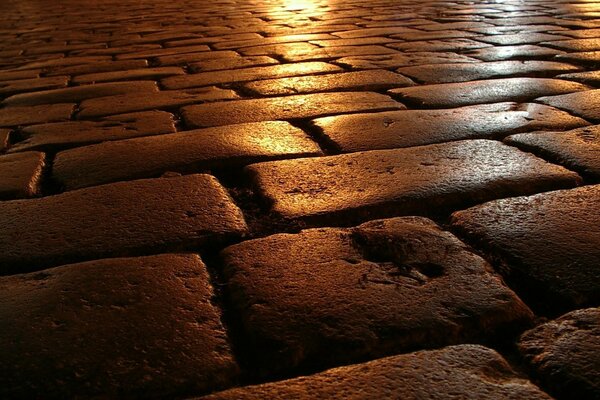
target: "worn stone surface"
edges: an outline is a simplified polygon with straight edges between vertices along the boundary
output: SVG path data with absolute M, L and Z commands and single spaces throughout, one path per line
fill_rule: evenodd
M 37 150 L 53 151 L 106 141 L 126 139 L 135 137 L 171 133 L 175 132 L 175 123 L 173 114 L 161 111 L 148 111 L 144 112 L 117 115 L 105 117 L 98 121 L 72 121 L 28 126 L 22 130 L 23 139 L 11 147 L 10 152 L 36 149 Z
M 33 200 L 18 200 L 0 203 L 0 221 L 4 229 L 0 234 L 0 274 L 28 271 L 70 262 L 108 257 L 136 255 L 142 253 L 193 248 L 240 236 L 246 232 L 246 227 L 242 214 L 216 179 L 208 175 L 187 175 L 189 176 L 141 180 L 105 185 Z
M 578 83 L 556 79 L 534 78 L 508 78 L 506 79 L 482 80 L 477 81 L 420 86 L 389 90 L 390 94 L 403 101 L 420 106 L 437 107 L 455 107 L 474 104 L 510 101 L 527 101 L 542 96 L 551 96 L 580 91 L 586 91 L 588 87 Z
M 414 217 L 373 221 L 350 229 L 313 229 L 294 234 L 282 234 L 244 242 L 225 249 L 222 254 L 232 304 L 240 315 L 245 338 L 255 358 L 254 362 L 266 371 L 281 371 L 308 364 L 326 366 L 358 361 L 367 356 L 373 358 L 410 349 L 464 342 L 479 337 L 487 337 L 529 323 L 531 312 L 491 271 L 491 267 L 451 234 L 444 232 L 430 220 Z
M 600 186 L 596 185 L 569 190 L 550 192 L 527 197 L 521 197 L 494 201 L 454 214 L 452 225 L 462 235 L 481 246 L 497 258 L 502 272 L 521 295 L 542 310 L 554 313 L 592 305 L 598 306 L 600 299 L 600 261 L 600 239 L 599 226 Z
M 572 73 L 566 74 L 562 74 L 556 77 L 562 79 L 571 80 L 575 81 L 596 87 L 600 85 L 600 71 L 588 71 L 586 72 Z
M 574 93 L 563 95 L 544 97 L 537 99 L 537 101 L 562 109 L 566 110 L 574 114 L 593 121 L 600 121 L 600 89 L 595 90 L 589 90 L 578 93 Z
M 193 392 L 204 392 L 228 386 L 237 370 L 220 317 L 220 312 L 212 303 L 213 292 L 205 266 L 196 254 L 170 254 L 135 258 L 116 258 L 62 266 L 41 272 L 0 278 L 0 317 L 11 323 L 4 326 L 0 334 L 0 394 L 5 398 L 37 398 L 42 392 L 45 398 L 168 396 Z
M 196 72 L 205 72 L 210 71 L 236 69 L 252 67 L 269 66 L 278 64 L 277 60 L 271 57 L 265 56 L 248 56 L 244 57 L 240 57 L 228 59 L 226 63 L 219 59 L 214 59 L 190 64 L 190 67 Z
M 456 52 L 458 51 L 463 52 L 469 49 L 475 49 L 491 47 L 491 45 L 469 39 L 440 39 L 438 40 L 416 41 L 387 43 L 387 46 L 405 52 Z
M 344 57 L 337 60 L 338 63 L 342 64 L 354 69 L 394 68 L 415 65 L 438 64 L 469 62 L 479 62 L 479 60 L 465 56 L 450 52 L 413 52 L 409 53 L 399 53 L 387 55 L 372 55 L 348 57 Z
M 11 130 L 7 129 L 1 129 L 0 127 L 0 153 L 4 152 L 9 148 L 11 140 Z
M 248 167 L 248 172 L 262 197 L 270 204 L 273 211 L 282 217 L 322 223 L 342 222 L 398 215 L 427 215 L 451 210 L 496 198 L 575 186 L 580 180 L 578 175 L 563 168 L 546 163 L 537 158 L 495 141 L 470 140 L 405 149 L 381 150 L 311 159 L 289 160 L 256 164 Z
M 274 120 L 285 120 L 307 118 L 313 118 L 329 114 L 335 114 L 370 111 L 381 111 L 399 109 L 404 109 L 403 105 L 393 100 L 388 96 L 371 92 L 336 92 L 334 93 L 324 93 L 300 95 L 262 99 L 241 100 L 223 103 L 212 103 L 184 107 L 181 112 L 187 124 L 192 127 L 206 127 L 241 123 Z
M 591 52 L 580 52 L 561 54 L 555 57 L 561 61 L 570 62 L 580 64 L 592 66 L 596 66 L 600 65 L 600 51 L 593 51 Z
M 237 167 L 262 161 L 322 155 L 320 148 L 302 131 L 283 121 L 272 121 L 211 128 L 202 130 L 189 131 L 181 133 L 115 141 L 60 152 L 56 155 L 53 166 L 53 178 L 67 190 L 117 181 L 159 176 L 167 171 L 188 172 Z
M 505 399 L 537 399 L 550 400 L 551 398 L 530 382 L 517 376 L 506 361 L 495 351 L 476 345 L 457 345 L 438 350 L 423 351 L 380 359 L 366 363 L 336 368 L 315 375 L 271 383 L 234 389 L 201 398 L 207 400 L 238 400 L 268 398 L 286 398 L 303 399 L 322 398 L 343 400 L 349 398 L 400 398 L 408 400 L 418 400 L 422 399 L 441 400 L 452 398 Z
M 75 104 L 62 104 L 52 104 L 33 106 L 11 107 L 0 109 L 0 127 L 12 127 L 22 125 L 27 125 L 63 121 L 69 120 L 75 108 Z
M 68 84 L 69 78 L 65 76 L 54 76 L 56 77 L 51 77 L 28 79 L 23 79 L 11 81 L 0 81 L 0 96 L 5 97 L 14 94 L 26 92 L 30 92 L 40 90 L 61 88 L 66 86 Z
M 556 48 L 573 52 L 574 52 L 600 51 L 600 39 L 596 38 L 584 38 L 582 39 L 559 40 L 541 43 L 545 45 Z
M 110 82 L 127 80 L 158 79 L 175 75 L 183 75 L 184 73 L 183 69 L 176 67 L 161 67 L 157 68 L 132 69 L 124 71 L 114 71 L 80 75 L 74 78 L 72 82 L 79 84 L 86 84 L 98 82 Z
M 0 200 L 23 198 L 32 197 L 40 194 L 40 188 L 42 176 L 42 172 L 45 165 L 45 154 L 37 152 L 23 152 L 25 153 L 2 155 L 0 157 Z
M 344 115 L 320 118 L 312 122 L 319 130 L 328 143 L 341 152 L 348 152 L 416 146 L 457 140 L 482 138 L 487 139 L 500 139 L 510 134 L 535 130 L 554 129 L 569 129 L 589 125 L 586 121 L 554 108 L 533 103 L 518 104 L 514 103 L 497 103 L 491 104 L 469 106 L 451 109 L 431 110 L 407 110 L 376 113 Z
M 499 46 L 489 47 L 473 50 L 466 53 L 469 57 L 477 58 L 486 61 L 496 61 L 516 59 L 530 59 L 543 58 L 550 59 L 555 56 L 560 57 L 559 55 L 564 54 L 564 51 L 536 45 L 516 45 L 514 46 Z
M 507 143 L 532 152 L 574 170 L 593 181 L 600 181 L 600 125 L 595 125 L 565 132 L 538 132 L 514 135 L 507 138 Z
M 600 308 L 589 308 L 571 312 L 556 319 L 543 324 L 523 334 L 519 343 L 519 349 L 532 368 L 535 374 L 542 382 L 544 387 L 560 398 L 587 398 L 591 399 L 600 397 L 600 372 L 597 367 L 600 363 Z

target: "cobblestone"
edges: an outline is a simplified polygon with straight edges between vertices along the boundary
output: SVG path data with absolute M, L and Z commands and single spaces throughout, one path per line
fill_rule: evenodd
M 593 121 L 600 121 L 600 89 L 596 90 L 589 90 L 579 93 L 574 93 L 563 95 L 544 97 L 537 99 L 539 101 L 545 104 L 551 105 L 558 108 L 569 111 L 574 114 Z
M 75 104 L 49 104 L 45 105 L 0 108 L 0 127 L 8 127 L 63 121 L 69 120 L 75 109 Z
M 4 200 L 9 199 L 23 198 L 32 197 L 40 193 L 40 184 L 42 172 L 45 162 L 45 157 L 43 153 L 35 152 L 24 152 L 24 153 L 4 155 L 0 156 L 0 199 Z

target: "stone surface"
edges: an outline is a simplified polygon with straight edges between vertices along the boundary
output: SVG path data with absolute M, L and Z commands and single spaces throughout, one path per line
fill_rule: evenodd
M 306 365 L 327 366 L 359 361 L 366 357 L 375 358 L 416 348 L 445 345 L 494 336 L 499 331 L 509 331 L 528 324 L 532 316 L 530 310 L 491 272 L 491 267 L 456 238 L 425 218 L 408 217 L 373 221 L 355 228 L 339 229 L 333 228 L 305 230 L 297 234 L 281 234 L 244 242 L 227 248 L 221 253 L 233 307 L 240 316 L 243 334 L 253 356 L 253 361 L 265 371 L 283 371 Z
M 204 127 L 273 120 L 289 120 L 307 118 L 313 118 L 329 114 L 337 114 L 370 111 L 381 111 L 399 109 L 404 109 L 403 105 L 393 100 L 388 96 L 371 92 L 337 92 L 333 93 L 324 93 L 300 95 L 262 99 L 240 100 L 223 103 L 212 103 L 184 107 L 181 112 L 187 124 L 192 127 Z
M 487 43 L 504 46 L 511 45 L 533 44 L 543 42 L 569 39 L 569 37 L 560 35 L 537 32 L 528 32 L 524 33 L 504 34 L 479 37 L 477 39 Z
M 245 234 L 246 226 L 241 212 L 215 178 L 208 175 L 187 175 L 189 176 L 142 180 L 105 185 L 32 200 L 17 200 L 0 203 L 0 223 L 5 228 L 0 234 L 0 274 L 29 271 L 71 262 L 108 257 L 136 255 L 143 253 L 185 249 L 208 245 Z
M 45 154 L 37 152 L 25 152 L 18 154 L 0 155 L 0 200 L 23 198 L 32 197 L 40 194 L 41 188 L 40 188 L 42 176 L 42 172 L 45 165 Z
M 12 152 L 34 149 L 38 150 L 53 151 L 106 141 L 126 139 L 135 137 L 171 133 L 176 132 L 173 114 L 161 111 L 148 111 L 135 113 L 117 115 L 105 117 L 98 121 L 72 121 L 28 126 L 22 130 L 23 140 L 14 144 L 10 150 Z
M 561 61 L 569 62 L 586 65 L 595 66 L 600 65 L 600 51 L 594 51 L 590 52 L 580 52 L 561 54 L 555 57 Z
M 245 57 L 230 58 L 226 63 L 219 59 L 214 59 L 190 64 L 190 67 L 196 72 L 203 72 L 221 70 L 237 69 L 242 68 L 274 65 L 279 64 L 277 60 L 271 57 L 265 56 L 249 56 Z
M 504 399 L 513 399 L 550 400 L 551 398 L 527 380 L 518 377 L 503 358 L 494 351 L 478 345 L 456 345 L 439 350 L 423 351 L 380 359 L 366 363 L 336 368 L 315 375 L 271 383 L 234 389 L 203 397 L 204 400 L 245 400 L 267 398 L 309 399 L 320 398 L 343 400 L 350 398 L 367 399 L 399 398 L 407 400 L 418 400 L 422 399 L 443 400 L 451 398 Z
M 170 254 L 146 257 L 107 259 L 63 266 L 40 272 L 0 278 L 0 315 L 2 320 L 11 322 L 4 326 L 0 334 L 0 395 L 5 398 L 37 398 L 42 392 L 45 398 L 120 397 L 170 396 L 192 392 L 204 392 L 228 386 L 237 370 L 220 317 L 220 312 L 212 303 L 213 292 L 205 266 L 197 255 Z
M 410 53 L 399 53 L 387 55 L 372 55 L 348 57 L 344 57 L 337 60 L 337 63 L 356 69 L 393 68 L 415 65 L 438 64 L 469 62 L 478 62 L 479 60 L 465 56 L 450 52 L 412 52 Z
M 564 51 L 549 48 L 535 45 L 518 45 L 514 46 L 498 46 L 482 48 L 467 52 L 466 54 L 470 57 L 478 58 L 484 61 L 496 61 L 516 59 L 547 58 L 551 58 L 564 53 Z
M 488 139 L 500 139 L 510 134 L 535 130 L 554 129 L 569 129 L 589 125 L 586 121 L 554 108 L 533 103 L 518 104 L 514 103 L 497 103 L 492 104 L 469 106 L 451 109 L 431 110 L 407 110 L 378 113 L 357 114 L 326 117 L 314 120 L 313 125 L 317 127 L 327 142 L 337 150 L 343 152 L 409 147 L 457 140 L 481 138 Z
M 211 128 L 180 133 L 108 142 L 60 152 L 56 155 L 53 166 L 53 177 L 64 189 L 69 190 L 111 182 L 159 176 L 166 172 L 195 172 L 215 169 L 238 168 L 248 164 L 262 161 L 322 155 L 320 148 L 301 130 L 281 121 L 272 121 Z
M 2 153 L 6 151 L 10 146 L 11 138 L 11 130 L 7 129 L 1 129 L 0 127 L 0 153 Z
M 454 214 L 452 221 L 454 229 L 498 259 L 499 267 L 511 285 L 525 298 L 542 311 L 553 313 L 593 305 L 597 306 L 600 301 L 600 230 L 600 218 L 597 211 L 600 206 L 600 186 L 596 185 L 569 190 L 558 191 L 529 196 L 494 201 Z
M 563 50 L 574 52 L 600 51 L 600 39 L 596 38 L 583 38 L 585 39 L 580 39 L 560 40 L 541 43 L 544 45 L 556 48 Z
M 585 91 L 588 87 L 578 83 L 555 79 L 533 78 L 509 78 L 503 79 L 485 80 L 420 86 L 389 90 L 390 94 L 403 101 L 420 106 L 437 107 L 455 107 L 474 104 L 510 101 L 527 101 L 542 96 L 551 96 L 580 91 Z
M 33 106 L 11 107 L 0 109 L 0 127 L 10 127 L 22 125 L 28 125 L 64 121 L 69 120 L 75 109 L 75 104 L 62 104 L 52 104 Z
M 519 343 L 519 349 L 545 387 L 559 398 L 586 398 L 591 399 L 600 397 L 600 372 L 598 368 L 600 364 L 600 308 L 589 308 L 571 312 L 556 319 L 543 324 L 523 334 Z
M 566 74 L 562 74 L 556 77 L 562 79 L 571 80 L 593 86 L 600 86 L 600 71 L 586 71 L 588 72 L 583 72 Z
M 28 79 L 9 81 L 0 81 L 0 96 L 5 97 L 14 94 L 25 92 L 30 92 L 40 90 L 61 88 L 66 86 L 70 78 L 63 76 L 54 76 L 56 77 L 51 77 Z
M 563 165 L 578 172 L 583 176 L 595 182 L 600 182 L 600 125 L 595 125 L 565 132 L 537 132 L 514 135 L 507 138 L 506 142 L 511 145 L 514 145 L 526 151 L 532 152 L 542 157 Z
M 600 121 L 600 89 L 562 95 L 544 97 L 537 99 L 537 101 L 562 109 L 566 110 L 574 114 L 593 121 Z
M 400 215 L 427 215 L 441 213 L 500 197 L 504 197 L 574 186 L 581 180 L 578 175 L 563 168 L 543 162 L 542 160 L 495 141 L 470 140 L 404 149 L 381 150 L 310 159 L 288 160 L 250 165 L 247 169 L 258 191 L 274 212 L 285 218 L 303 220 L 310 223 L 336 223 Z
M 87 84 L 99 82 L 110 82 L 127 80 L 158 79 L 176 75 L 183 75 L 184 73 L 183 69 L 176 67 L 160 67 L 158 68 L 130 69 L 125 71 L 118 71 L 104 72 L 81 75 L 74 78 L 73 82 L 77 84 Z

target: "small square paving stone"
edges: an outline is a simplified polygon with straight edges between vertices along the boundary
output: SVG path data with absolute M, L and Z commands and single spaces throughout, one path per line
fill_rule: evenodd
M 550 129 L 569 129 L 589 125 L 586 121 L 554 108 L 533 103 L 520 104 L 514 103 L 497 103 L 469 106 L 451 109 L 431 110 L 407 110 L 378 113 L 353 114 L 320 118 L 312 121 L 329 143 L 333 145 L 338 151 L 345 152 L 408 147 L 458 140 L 482 138 L 487 139 L 499 139 L 511 134 L 527 131 Z
M 32 200 L 17 200 L 0 203 L 0 226 L 5 227 L 0 234 L 0 274 L 23 272 L 66 263 L 108 257 L 138 255 L 163 251 L 195 248 L 222 242 L 245 234 L 247 229 L 243 216 L 226 191 L 213 176 L 199 174 L 176 177 L 141 180 L 104 185 Z
M 541 96 L 550 96 L 581 91 L 585 91 L 590 88 L 578 83 L 556 79 L 534 78 L 509 78 L 505 79 L 499 79 L 429 85 L 406 88 L 394 89 L 387 92 L 403 101 L 420 106 L 426 106 L 438 108 L 445 107 L 455 107 L 474 104 L 513 101 L 519 102 L 531 100 Z
M 240 315 L 243 333 L 255 362 L 261 370 L 268 372 L 289 370 L 307 365 L 329 366 L 375 358 L 416 348 L 431 347 L 495 337 L 498 332 L 516 332 L 531 321 L 532 313 L 491 271 L 491 267 L 450 233 L 444 232 L 432 221 L 417 216 L 372 221 L 355 228 L 338 229 L 334 228 L 304 230 L 297 234 L 279 234 L 234 245 L 223 250 L 222 255 L 232 306 Z
M 540 379 L 544 388 L 559 398 L 570 399 L 595 399 L 600 398 L 600 336 L 600 308 L 590 308 L 573 311 L 557 319 L 545 323 L 523 334 L 518 344 L 520 352 L 530 365 L 536 378 Z
M 14 95 L 4 100 L 2 104 L 6 106 L 27 106 L 56 103 L 77 103 L 87 99 L 129 93 L 139 93 L 143 92 L 146 96 L 150 93 L 155 93 L 159 91 L 156 82 L 150 81 L 140 81 L 138 82 L 126 82 L 106 83 L 91 85 L 80 86 L 44 91 Z
M 600 185 L 572 189 L 539 194 L 532 196 L 498 200 L 455 213 L 452 219 L 452 225 L 455 230 L 498 259 L 499 268 L 509 282 L 520 294 L 544 313 L 553 313 L 588 306 L 600 305 L 600 213 Z
M 300 400 L 323 399 L 341 400 L 354 399 L 377 399 L 430 400 L 465 399 L 496 400 L 505 399 L 551 400 L 551 398 L 530 382 L 517 376 L 506 361 L 496 351 L 477 345 L 456 345 L 437 350 L 422 351 L 389 357 L 361 364 L 340 367 L 313 375 L 282 381 L 233 389 L 203 397 L 202 400 L 294 399 Z
M 236 168 L 262 161 L 322 155 L 320 147 L 301 130 L 284 121 L 271 121 L 210 128 L 173 134 L 107 142 L 60 152 L 56 156 L 53 166 L 53 177 L 64 189 L 69 190 L 111 182 L 159 176 L 167 171 L 182 172 L 196 172 L 206 170 L 226 168 Z
M 536 99 L 538 101 L 570 112 L 574 114 L 593 121 L 600 121 L 600 89 L 595 90 L 589 90 L 581 92 L 562 95 L 544 97 Z
M 45 165 L 45 157 L 44 153 L 36 152 L 22 152 L 24 153 L 3 155 L 0 156 L 0 200 L 23 198 L 37 196 L 40 192 L 40 187 L 42 176 L 42 172 Z
M 174 118 L 173 114 L 161 111 L 148 111 L 144 112 L 117 115 L 105 117 L 98 121 L 72 121 L 28 126 L 21 131 L 21 135 L 25 136 L 23 140 L 15 143 L 9 151 L 14 152 L 33 149 L 54 151 L 67 148 L 113 140 L 118 140 L 141 136 L 171 133 L 176 131 Z
M 229 386 L 237 370 L 220 317 L 220 311 L 212 304 L 213 292 L 205 266 L 197 255 L 167 254 L 147 257 L 106 259 L 58 267 L 40 272 L 0 278 L 0 319 L 7 322 L 0 331 L 0 396 L 4 398 L 151 398 L 210 391 Z
M 575 186 L 581 181 L 580 177 L 575 173 L 498 142 L 486 140 L 470 140 L 401 149 L 379 150 L 310 159 L 286 160 L 250 165 L 247 170 L 258 192 L 276 214 L 287 219 L 301 220 L 307 223 L 345 223 L 398 215 L 430 215 L 442 213 L 496 198 Z
M 0 127 L 13 127 L 21 125 L 26 125 L 39 124 L 53 122 L 65 121 L 69 120 L 75 109 L 76 104 L 43 104 L 45 105 L 1 108 L 0 111 Z
M 205 127 L 252 122 L 275 120 L 288 120 L 319 117 L 329 114 L 337 114 L 368 111 L 380 111 L 404 109 L 405 107 L 388 96 L 372 92 L 334 92 L 259 99 L 242 100 L 219 103 L 212 103 L 183 107 L 182 114 L 187 124 L 192 127 Z
M 595 125 L 565 132 L 538 132 L 514 135 L 507 138 L 505 142 L 511 145 L 514 145 L 526 151 L 532 152 L 542 157 L 563 165 L 578 172 L 583 176 L 595 182 L 600 182 L 600 125 Z

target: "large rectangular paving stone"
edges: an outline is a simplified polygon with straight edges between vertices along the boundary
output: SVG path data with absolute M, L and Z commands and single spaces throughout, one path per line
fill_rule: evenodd
M 450 398 L 490 400 L 507 399 L 551 400 L 551 398 L 526 379 L 520 378 L 496 351 L 477 345 L 456 345 L 437 350 L 422 351 L 389 357 L 365 363 L 335 368 L 313 375 L 276 382 L 233 389 L 202 397 L 202 400 L 243 400 L 266 399 L 288 399 L 307 400 L 319 398 L 336 400 L 361 399 L 446 400 Z
M 528 101 L 541 96 L 552 96 L 581 91 L 585 91 L 590 88 L 578 83 L 557 79 L 535 78 L 508 78 L 504 79 L 482 80 L 477 81 L 453 83 L 437 84 L 389 90 L 389 93 L 403 101 L 416 105 L 439 108 L 444 107 L 455 107 L 475 104 L 511 101 L 517 102 Z
M 283 121 L 263 122 L 217 127 L 174 134 L 107 142 L 60 152 L 56 155 L 53 166 L 53 177 L 64 189 L 69 190 L 111 182 L 159 176 L 166 172 L 194 172 L 226 168 L 238 168 L 251 163 L 288 158 L 305 157 L 322 154 L 318 145 L 301 130 Z
M 229 386 L 237 371 L 225 331 L 220 321 L 221 313 L 211 302 L 214 295 L 205 266 L 196 254 L 166 254 L 148 257 L 107 259 L 63 266 L 39 272 L 0 278 L 0 318 L 7 322 L 0 332 L 0 396 L 4 398 L 85 398 L 90 397 L 113 398 L 169 397 L 185 394 L 210 391 Z
M 301 220 L 309 224 L 332 223 L 345 223 L 398 215 L 435 215 L 496 198 L 533 193 L 578 185 L 581 180 L 577 174 L 496 141 L 482 140 L 470 140 L 401 149 L 371 151 L 309 159 L 288 160 L 249 165 L 247 170 L 258 193 L 276 214 L 286 219 Z
M 513 135 L 505 139 L 506 144 L 514 145 L 526 151 L 532 152 L 542 157 L 563 165 L 568 168 L 575 170 L 585 177 L 595 182 L 600 182 L 600 125 L 597 125 L 564 132 L 537 132 Z
M 501 271 L 516 290 L 542 311 L 551 313 L 589 306 L 600 306 L 600 219 L 600 185 L 558 191 L 523 197 L 493 201 L 452 215 L 452 225 L 456 230 L 498 259 Z
M 381 111 L 403 109 L 403 105 L 393 100 L 388 96 L 372 92 L 334 92 L 259 99 L 242 100 L 219 103 L 212 103 L 183 107 L 182 113 L 186 123 L 192 127 L 205 127 L 252 122 L 275 120 L 288 120 L 319 117 L 330 114 L 337 114 L 370 111 Z
M 517 332 L 532 319 L 531 311 L 491 272 L 491 266 L 450 233 L 443 231 L 431 221 L 419 216 L 372 221 L 355 228 L 338 229 L 334 228 L 304 230 L 297 234 L 279 234 L 234 245 L 223 250 L 222 255 L 232 308 L 240 315 L 243 334 L 254 362 L 262 372 L 281 372 L 308 365 L 329 366 L 375 358 L 412 349 L 498 338 L 498 332 Z
M 4 97 L 19 93 L 60 88 L 67 86 L 70 77 L 62 76 L 56 76 L 54 77 L 48 77 L 8 81 L 4 81 L 0 82 L 0 97 Z
M 105 185 L 32 200 L 16 200 L 0 203 L 0 223 L 4 228 L 0 234 L 0 274 L 28 271 L 70 262 L 108 257 L 136 255 L 171 250 L 190 249 L 236 238 L 246 233 L 247 228 L 242 214 L 223 187 L 211 175 L 199 175 L 141 180 Z
M 453 109 L 407 110 L 376 113 L 354 114 L 319 118 L 312 122 L 329 143 L 339 151 L 344 152 L 409 147 L 457 140 L 482 138 L 497 139 L 514 133 L 547 129 L 569 129 L 589 125 L 586 121 L 554 108 L 533 103 L 518 104 L 514 103 L 497 103 L 462 107 Z
M 40 194 L 41 188 L 42 173 L 45 165 L 45 157 L 44 153 L 34 152 L 25 152 L 17 154 L 0 155 L 0 200 L 33 197 Z
M 28 126 L 21 131 L 22 140 L 12 146 L 9 152 L 15 152 L 34 149 L 52 151 L 112 140 L 119 140 L 142 136 L 172 133 L 176 131 L 174 118 L 173 114 L 161 111 L 149 111 L 104 117 L 98 121 L 72 121 Z
M 70 119 L 75 109 L 76 104 L 43 104 L 45 105 L 32 106 L 10 107 L 0 109 L 0 127 L 14 127 L 22 125 L 27 125 L 47 123 L 53 122 L 66 121 Z
M 589 90 L 581 92 L 554 96 L 542 97 L 536 100 L 538 101 L 570 112 L 574 114 L 593 121 L 600 121 L 600 89 L 595 90 Z

